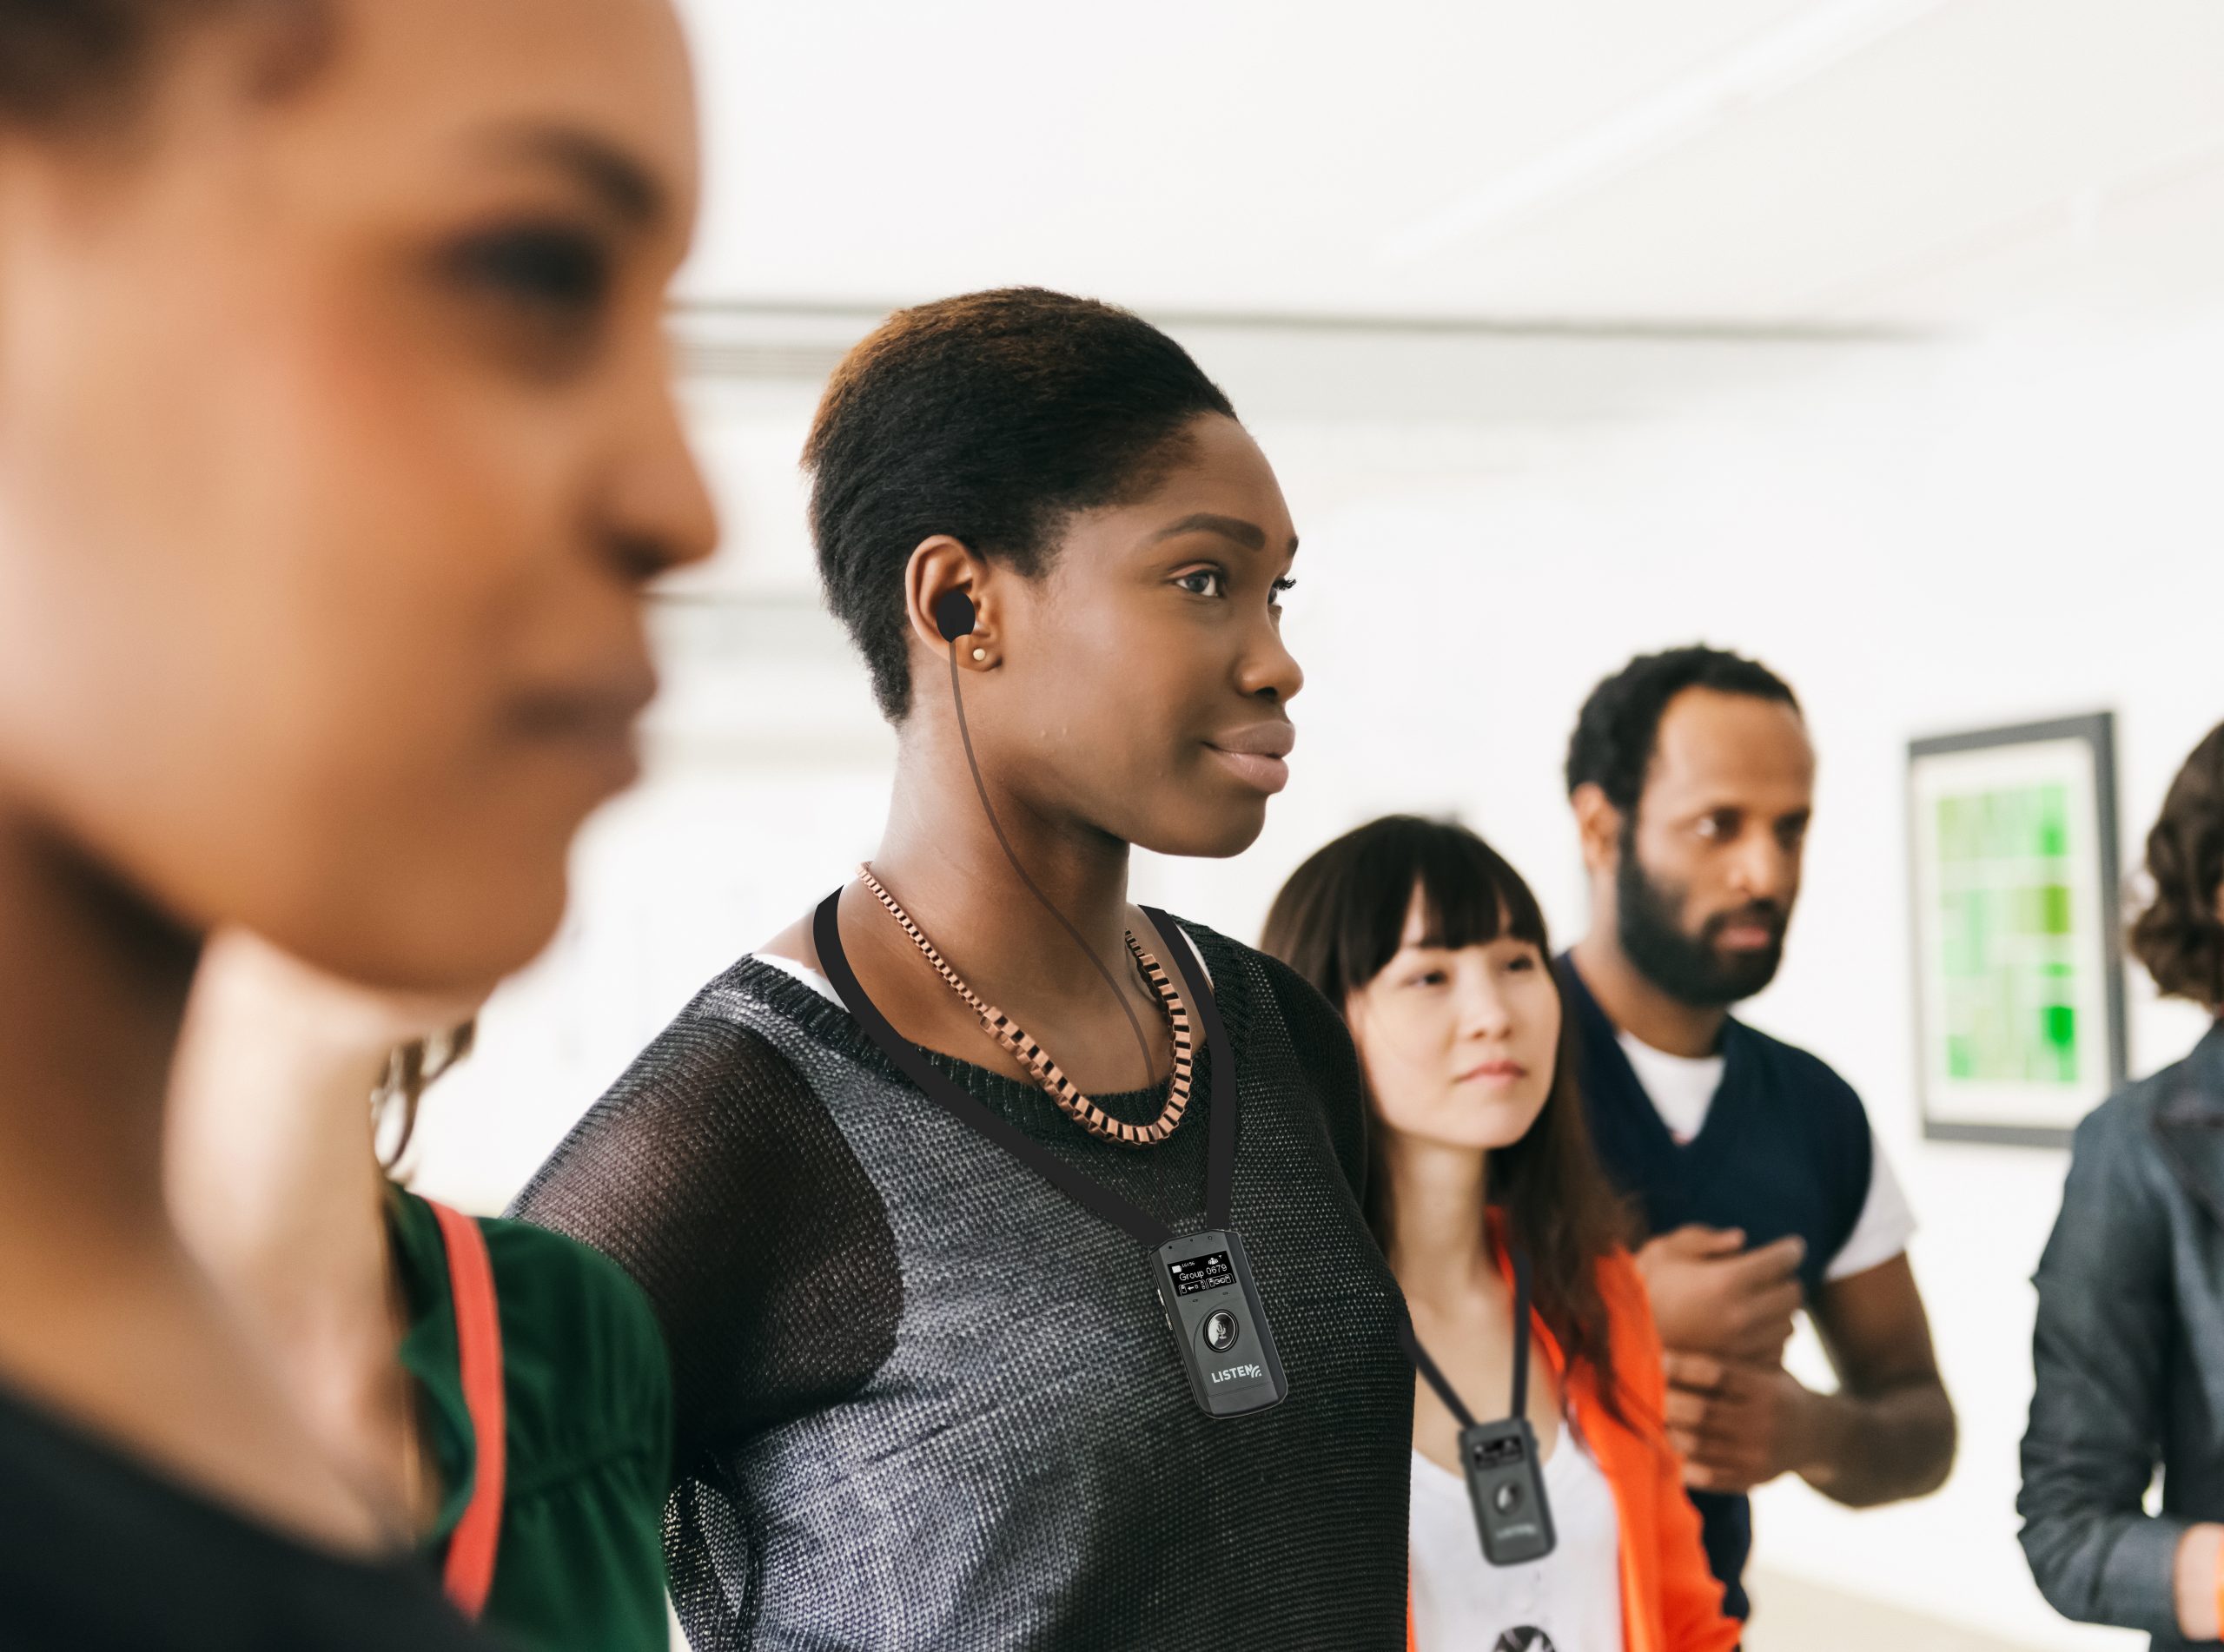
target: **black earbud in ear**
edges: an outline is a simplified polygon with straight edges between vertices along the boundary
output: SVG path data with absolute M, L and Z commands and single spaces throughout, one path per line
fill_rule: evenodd
M 941 635 L 945 641 L 954 642 L 973 631 L 976 623 L 976 611 L 970 597 L 960 590 L 945 592 L 936 600 L 932 611 Z

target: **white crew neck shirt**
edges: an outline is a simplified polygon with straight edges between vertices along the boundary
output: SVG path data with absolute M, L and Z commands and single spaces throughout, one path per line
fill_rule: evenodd
M 1692 1059 L 1658 1050 L 1624 1030 L 1617 1029 L 1617 1038 L 1638 1081 L 1674 1140 L 1680 1145 L 1690 1145 L 1703 1130 L 1726 1070 L 1725 1058 L 1720 1054 Z M 1834 1282 L 1866 1271 L 1903 1253 L 1916 1224 L 1889 1160 L 1871 1130 L 1871 1174 L 1862 1212 L 1845 1243 L 1826 1265 L 1824 1279 Z
M 1493 1567 L 1484 1556 L 1466 1482 L 1417 1451 L 1413 1456 L 1409 1547 L 1412 1602 L 1417 1652 L 1624 1652 L 1618 1517 L 1611 1484 L 1572 1423 L 1565 1421 L 1559 1438 L 1542 1469 L 1556 1536 L 1554 1551 L 1542 1560 L 1509 1567 Z

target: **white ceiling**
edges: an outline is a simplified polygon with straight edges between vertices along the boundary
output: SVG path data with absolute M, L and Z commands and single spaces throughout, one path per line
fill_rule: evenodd
M 2147 313 L 2224 297 L 2224 4 L 2216 0 L 1123 0 L 1120 5 L 1051 5 L 1033 0 L 685 0 L 706 89 L 711 207 L 685 292 L 698 301 L 873 307 L 985 285 L 1037 281 L 1165 312 L 1651 324 L 1961 326 L 2054 310 Z

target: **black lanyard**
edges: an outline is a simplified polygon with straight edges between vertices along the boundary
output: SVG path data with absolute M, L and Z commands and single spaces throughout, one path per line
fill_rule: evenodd
M 839 889 L 823 900 L 814 916 L 813 938 L 823 967 L 844 1006 L 898 1070 L 954 1118 L 1020 1161 L 1080 1206 L 1156 1252 L 1154 1285 L 1197 1403 L 1214 1417 L 1241 1416 L 1279 1403 L 1287 1388 L 1241 1237 L 1229 1226 L 1239 1109 L 1235 1065 L 1222 1019 L 1208 986 L 1200 987 L 1184 938 L 1168 915 L 1153 908 L 1142 909 L 1205 1030 L 1211 1061 L 1205 1231 L 1178 1239 L 1166 1223 L 1080 1171 L 970 1095 L 929 1062 L 919 1047 L 903 1037 L 866 995 L 847 960 L 838 930 Z
M 1526 1253 L 1517 1249 L 1511 1252 L 1515 1278 L 1515 1295 L 1513 1312 L 1514 1344 L 1510 1417 L 1519 1419 L 1526 1417 L 1531 1336 L 1530 1332 L 1531 1272 Z M 1400 1317 L 1400 1332 L 1406 1353 L 1464 1431 L 1478 1428 L 1478 1422 L 1419 1340 L 1409 1317 Z
M 1421 1375 L 1460 1424 L 1460 1453 L 1485 1555 L 1493 1565 L 1512 1565 L 1541 1559 L 1554 1550 L 1556 1536 L 1543 1482 L 1536 1439 L 1526 1413 L 1531 1340 L 1531 1274 L 1525 1252 L 1511 1249 L 1515 1280 L 1511 1414 L 1501 1422 L 1479 1423 L 1419 1341 L 1409 1318 L 1400 1317 L 1400 1333 L 1405 1350 Z

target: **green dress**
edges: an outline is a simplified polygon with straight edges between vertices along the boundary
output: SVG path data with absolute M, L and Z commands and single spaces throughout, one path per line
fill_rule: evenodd
M 486 1623 L 525 1652 L 664 1652 L 669 1643 L 660 1523 L 672 1470 L 672 1397 L 667 1356 L 659 1325 L 637 1285 L 612 1262 L 579 1243 L 522 1222 L 480 1218 L 499 1298 L 506 1411 L 506 1491 Z M 444 1490 L 437 1523 L 425 1544 L 439 1555 L 472 1495 L 476 1448 L 462 1390 L 445 1246 L 434 1213 L 422 1199 L 394 1188 L 388 1218 L 410 1317 L 400 1359 L 421 1387 L 421 1412 Z

